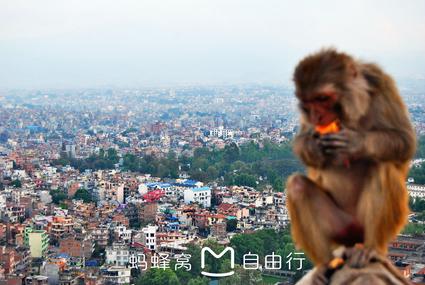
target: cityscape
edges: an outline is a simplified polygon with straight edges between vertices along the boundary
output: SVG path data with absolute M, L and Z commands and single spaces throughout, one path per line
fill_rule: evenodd
M 425 0 L 292 1 L 288 0 L 71 0 L 0 0 L 0 285 L 278 285 L 387 283 L 389 279 L 416 285 L 425 284 Z M 406 104 L 412 128 L 402 105 Z M 412 140 L 416 132 L 416 151 Z
M 305 169 L 292 152 L 291 142 L 298 129 L 298 109 L 292 87 L 253 84 L 249 85 L 191 86 L 168 88 L 124 89 L 2 90 L 0 98 L 0 284 L 264 284 L 293 284 L 313 267 L 305 254 L 297 249 L 290 236 L 290 223 L 286 207 L 285 180 L 291 174 Z M 425 275 L 425 107 L 422 99 L 425 89 L 417 88 L 424 83 L 419 80 L 399 84 L 418 135 L 418 149 L 408 181 L 412 212 L 405 230 L 389 246 L 389 257 L 404 276 L 417 284 L 423 284 Z

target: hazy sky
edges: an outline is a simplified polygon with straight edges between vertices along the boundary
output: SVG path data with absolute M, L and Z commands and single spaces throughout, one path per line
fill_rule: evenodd
M 334 46 L 354 54 L 363 59 L 378 62 L 396 77 L 416 77 L 425 78 L 425 0 L 398 1 L 384 0 L 329 1 L 219 0 L 133 0 L 40 0 L 34 1 L 0 0 L 0 88 L 52 88 L 75 87 L 126 86 L 138 87 L 146 85 L 175 84 L 254 83 L 288 83 L 295 64 L 303 56 L 324 46 Z

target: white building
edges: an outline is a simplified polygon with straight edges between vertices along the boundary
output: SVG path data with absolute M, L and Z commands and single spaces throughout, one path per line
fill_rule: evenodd
M 108 283 L 115 284 L 130 284 L 131 270 L 132 269 L 121 266 L 111 266 L 106 270 L 102 272 L 102 276 L 104 279 L 105 284 L 110 284 Z
M 72 144 L 69 144 L 65 145 L 65 150 L 64 150 L 68 156 L 69 157 L 74 158 L 76 155 L 76 145 Z
M 124 203 L 124 185 L 118 185 L 114 190 L 113 196 L 114 200 L 115 200 L 122 204 Z
M 184 202 L 187 204 L 194 203 L 198 203 L 202 205 L 204 207 L 210 207 L 211 205 L 211 191 L 210 187 L 197 187 L 195 188 L 185 189 L 184 192 Z
M 258 197 L 255 202 L 255 206 L 257 207 L 261 207 L 271 205 L 274 203 L 274 197 L 271 195 L 265 195 Z
M 4 195 L 0 195 L 0 211 L 6 207 L 6 197 Z M 0 217 L 1 219 L 1 215 Z
M 215 137 L 224 138 L 222 139 L 232 138 L 234 134 L 232 130 L 228 129 L 226 129 L 222 126 L 218 127 L 211 130 L 210 131 L 210 136 Z
M 111 246 L 107 246 L 105 250 L 106 256 L 106 262 L 107 264 L 111 264 L 119 266 L 126 266 L 128 263 L 130 254 L 128 246 L 124 244 L 119 243 L 115 243 Z
M 142 243 L 146 245 L 146 247 L 150 249 L 151 250 L 156 250 L 157 248 L 157 244 L 156 233 L 158 228 L 155 226 L 149 226 L 151 225 L 141 229 L 142 233 Z
M 52 198 L 48 191 L 40 191 L 39 193 L 40 201 L 45 204 L 48 204 L 52 202 Z
M 131 229 L 127 229 L 126 226 L 121 225 L 114 227 L 114 233 L 116 238 L 127 243 L 130 243 L 131 241 L 132 230 Z
M 97 188 L 94 188 L 92 192 L 93 199 L 96 201 L 100 201 L 105 200 L 105 189 L 101 187 Z
M 414 198 L 425 198 L 425 185 L 411 184 L 407 184 L 407 188 L 410 196 Z

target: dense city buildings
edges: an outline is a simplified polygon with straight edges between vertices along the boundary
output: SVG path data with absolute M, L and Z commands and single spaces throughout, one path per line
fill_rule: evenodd
M 184 274 L 172 272 L 185 269 L 203 284 L 209 281 L 201 278 L 201 248 L 207 247 L 220 252 L 226 247 L 234 247 L 236 263 L 235 275 L 244 279 L 243 263 L 245 254 L 258 254 L 260 262 L 249 278 L 270 284 L 280 281 L 291 284 L 312 267 L 305 257 L 300 258 L 289 235 L 290 222 L 286 208 L 285 179 L 294 171 L 303 171 L 303 167 L 291 152 L 290 142 L 298 128 L 297 107 L 290 88 L 253 85 L 249 86 L 188 87 L 165 89 L 99 89 L 34 91 L 14 90 L 0 91 L 0 284 L 124 284 L 137 283 L 140 277 L 158 274 L 177 274 L 181 284 L 188 282 Z M 424 217 L 425 205 L 425 141 L 420 139 L 417 156 L 412 163 L 411 177 L 406 181 L 411 200 L 412 213 L 405 231 L 389 245 L 389 257 L 405 276 L 418 284 L 424 281 L 425 271 Z M 425 134 L 425 106 L 416 98 L 424 93 L 404 93 L 419 138 Z M 267 258 L 281 255 L 283 264 L 278 268 L 268 268 Z M 294 261 L 305 262 L 303 266 L 295 266 Z

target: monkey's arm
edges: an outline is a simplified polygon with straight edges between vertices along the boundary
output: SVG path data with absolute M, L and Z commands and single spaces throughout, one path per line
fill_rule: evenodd
M 322 149 L 319 144 L 318 140 L 319 139 L 315 137 L 314 132 L 310 131 L 302 131 L 294 138 L 293 149 L 295 154 L 308 166 L 319 168 L 323 167 L 325 163 L 325 157 Z
M 354 158 L 368 158 L 379 161 L 394 161 L 403 162 L 408 160 L 414 155 L 415 149 L 415 135 L 409 124 L 404 130 L 387 129 L 359 132 L 353 130 L 345 129 L 339 133 L 326 135 L 321 138 L 320 145 L 325 148 L 325 153 L 347 153 Z
M 412 158 L 415 152 L 415 135 L 408 125 L 406 130 L 389 130 L 369 131 L 365 133 L 363 145 L 364 145 L 365 152 L 364 156 L 380 161 L 394 161 L 403 162 Z

